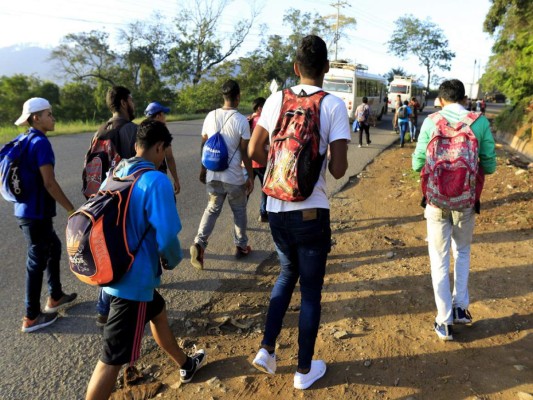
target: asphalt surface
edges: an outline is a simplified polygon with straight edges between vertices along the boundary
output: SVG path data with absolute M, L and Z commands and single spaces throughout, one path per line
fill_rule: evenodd
M 63 313 L 61 318 L 51 326 L 30 334 L 20 333 L 21 321 L 24 314 L 25 270 L 26 243 L 13 215 L 12 205 L 0 200 L 0 253 L 4 259 L 0 276 L 0 362 L 0 399 L 79 399 L 84 397 L 85 389 L 101 349 L 101 332 L 95 324 L 97 289 L 81 283 L 69 272 L 64 241 L 66 212 L 58 205 L 58 215 L 55 219 L 55 227 L 63 244 L 63 257 L 61 262 L 62 280 L 64 292 L 78 292 L 78 299 L 75 305 Z M 260 191 L 258 180 L 249 201 L 248 214 L 248 236 L 253 252 L 248 258 L 238 261 L 233 257 L 234 246 L 232 238 L 232 215 L 229 206 L 225 205 L 212 236 L 206 254 L 204 271 L 196 271 L 188 261 L 189 250 L 207 202 L 204 185 L 198 181 L 200 157 L 200 133 L 202 121 L 188 121 L 168 124 L 174 138 L 172 145 L 181 184 L 181 192 L 177 198 L 177 207 L 182 221 L 183 229 L 179 236 L 184 254 L 184 261 L 174 270 L 163 274 L 161 293 L 167 301 L 167 307 L 171 321 L 199 309 L 209 302 L 212 295 L 225 281 L 252 280 L 258 265 L 274 252 L 267 224 L 257 223 Z M 76 207 L 84 201 L 80 191 L 83 158 L 93 133 L 51 137 L 56 157 L 56 178 Z M 372 145 L 358 149 L 358 134 L 353 134 L 348 153 L 349 168 L 344 178 L 336 181 L 328 172 L 327 180 L 330 194 L 336 193 L 382 151 L 398 140 L 398 136 L 391 131 L 391 114 L 387 114 L 377 127 L 371 129 Z M 46 299 L 47 284 L 43 283 L 42 308 Z M 185 332 L 175 332 L 177 336 L 183 336 Z

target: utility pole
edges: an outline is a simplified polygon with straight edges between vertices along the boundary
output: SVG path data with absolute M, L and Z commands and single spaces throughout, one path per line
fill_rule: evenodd
M 336 0 L 338 1 L 336 3 L 332 3 L 331 6 L 336 8 L 337 9 L 336 30 L 334 39 L 335 45 L 335 61 L 337 61 L 338 48 L 339 34 L 339 26 L 340 8 L 343 7 L 348 6 L 352 7 L 351 6 L 347 1 Z

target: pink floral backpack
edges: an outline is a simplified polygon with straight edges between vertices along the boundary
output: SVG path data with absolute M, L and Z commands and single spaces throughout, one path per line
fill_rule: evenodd
M 459 122 L 452 124 L 438 112 L 429 115 L 436 125 L 436 129 L 431 138 L 426 149 L 426 162 L 421 172 L 421 181 L 422 191 L 428 203 L 440 208 L 448 210 L 461 210 L 474 207 L 475 203 L 480 197 L 484 181 L 484 175 L 479 167 L 478 154 L 478 142 L 470 126 L 482 115 L 474 112 L 469 113 Z

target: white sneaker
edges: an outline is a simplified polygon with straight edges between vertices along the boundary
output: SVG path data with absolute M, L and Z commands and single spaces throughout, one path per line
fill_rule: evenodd
M 276 358 L 275 354 L 269 354 L 267 350 L 262 347 L 257 354 L 253 361 L 253 365 L 259 370 L 266 373 L 271 374 L 275 374 L 276 368 Z
M 298 373 L 297 371 L 294 377 L 294 388 L 299 389 L 306 389 L 308 388 L 319 379 L 325 375 L 327 369 L 326 364 L 323 360 L 312 360 L 310 371 L 306 374 Z

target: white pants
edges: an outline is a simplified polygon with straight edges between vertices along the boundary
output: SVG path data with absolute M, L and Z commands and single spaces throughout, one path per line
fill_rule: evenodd
M 469 305 L 468 282 L 470 263 L 470 252 L 475 220 L 475 214 L 473 209 L 458 211 L 446 211 L 427 204 L 424 215 L 427 221 L 428 250 L 430 259 L 432 281 L 437 309 L 437 315 L 435 321 L 439 324 L 446 324 L 451 325 L 453 321 L 452 308 L 457 307 L 467 309 Z M 450 290 L 449 272 L 450 268 L 450 245 L 453 252 L 454 262 L 454 283 L 453 294 Z

